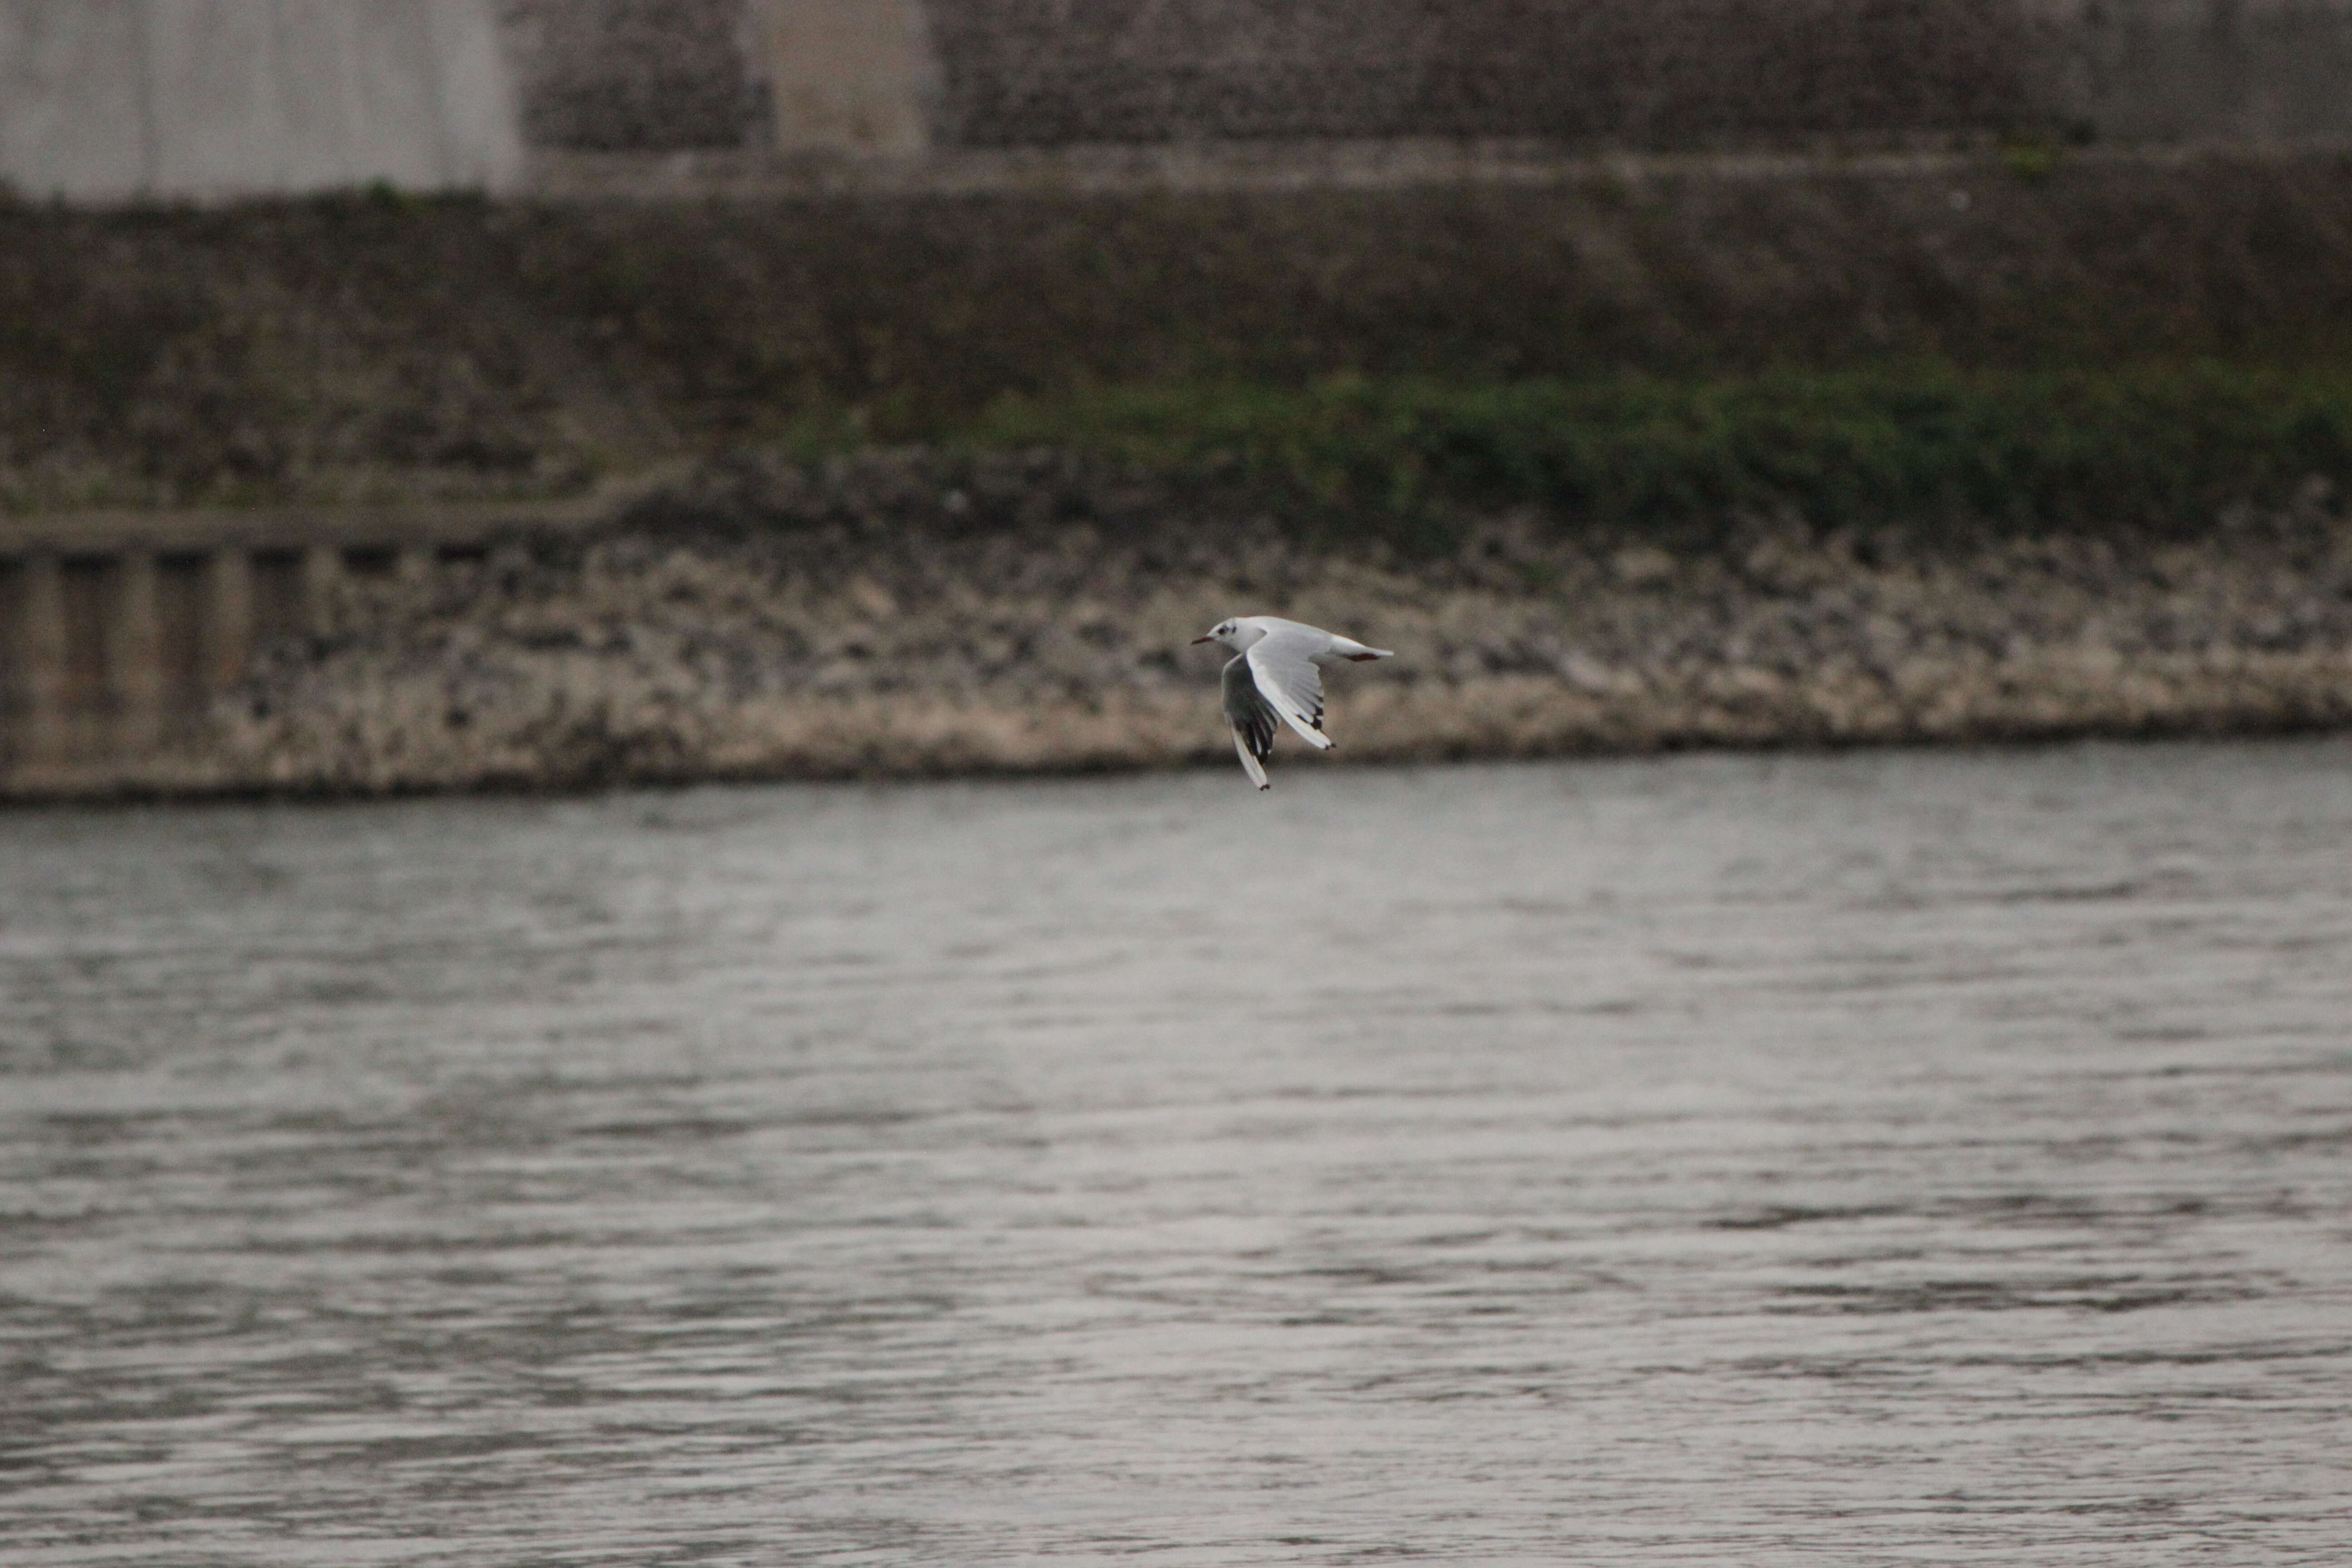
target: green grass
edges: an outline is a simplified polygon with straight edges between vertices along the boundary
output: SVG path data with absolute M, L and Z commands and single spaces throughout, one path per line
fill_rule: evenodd
M 2314 475 L 2352 484 L 2352 371 L 2268 370 L 2212 363 L 2074 374 L 1958 372 L 1939 368 L 1782 373 L 1703 379 L 1529 380 L 1483 384 L 1340 376 L 1293 390 L 1253 384 L 1118 388 L 1050 402 L 1003 401 L 961 433 L 966 448 L 1054 446 L 1101 452 L 1166 473 L 1234 476 L 1328 508 L 1412 520 L 1464 505 L 1535 503 L 1590 523 L 1642 528 L 1716 521 L 1742 511 L 1793 508 L 1820 526 L 1928 524 L 1957 518 L 2022 530 L 2199 529 L 2230 504 L 2281 502 Z
M 1865 172 L 1832 161 L 1779 178 L 1663 173 L 1653 178 L 1314 192 L 1071 193 L 749 203 L 540 203 L 410 198 L 378 190 L 300 201 L 99 213 L 0 201 L 0 510 L 568 493 L 601 476 L 754 446 L 816 454 L 855 445 L 1070 445 L 1115 449 L 1172 468 L 1248 472 L 1293 497 L 1423 530 L 1461 504 L 1537 500 L 1591 519 L 1692 523 L 1743 507 L 1794 505 L 1824 521 L 1929 520 L 1958 512 L 2041 526 L 2204 523 L 2221 505 L 2278 499 L 2310 471 L 2345 479 L 2344 405 L 2352 374 L 2352 155 L 2098 162 L 2050 141 L 1927 172 Z

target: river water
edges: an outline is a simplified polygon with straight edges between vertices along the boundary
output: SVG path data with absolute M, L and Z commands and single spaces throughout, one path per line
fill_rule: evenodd
M 16 812 L 0 822 L 0 1561 L 12 1565 L 1265 1563 L 2341 1564 L 2352 1548 L 2352 744 L 2308 742 L 1348 771 L 1289 757 L 1264 798 L 1229 772 L 1095 781 L 726 789 L 584 799 Z

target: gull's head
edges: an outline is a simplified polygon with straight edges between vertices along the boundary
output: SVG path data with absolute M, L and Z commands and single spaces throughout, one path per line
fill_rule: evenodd
M 1207 633 L 1192 640 L 1195 645 L 1213 642 L 1234 647 L 1241 630 L 1239 622 L 1229 617 L 1213 627 Z

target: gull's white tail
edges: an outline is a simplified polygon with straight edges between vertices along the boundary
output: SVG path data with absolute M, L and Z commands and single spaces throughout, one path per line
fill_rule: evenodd
M 1257 758 L 1253 754 L 1244 735 L 1237 730 L 1234 735 L 1235 749 L 1246 774 L 1260 792 L 1270 788 L 1267 776 Z

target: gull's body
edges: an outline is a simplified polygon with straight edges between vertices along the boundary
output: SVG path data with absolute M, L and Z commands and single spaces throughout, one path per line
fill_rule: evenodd
M 1272 616 L 1247 616 L 1227 619 L 1194 642 L 1215 642 L 1235 650 L 1236 657 L 1225 665 L 1222 679 L 1223 711 L 1234 734 L 1236 752 L 1247 775 L 1260 791 L 1270 787 L 1263 764 L 1269 758 L 1279 724 L 1286 722 L 1318 751 L 1335 744 L 1322 729 L 1324 710 L 1319 667 L 1342 660 L 1363 661 L 1393 657 L 1389 650 L 1377 649 L 1312 626 Z

